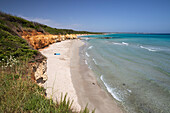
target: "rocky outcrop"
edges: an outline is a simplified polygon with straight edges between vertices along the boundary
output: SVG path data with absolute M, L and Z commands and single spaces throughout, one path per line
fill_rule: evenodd
M 38 85 L 42 86 L 45 82 L 47 79 L 47 60 L 45 59 L 41 60 L 35 62 L 31 62 L 30 64 L 31 68 L 31 76 L 32 80 L 36 81 L 38 84 Z
M 28 30 L 26 31 L 20 32 L 20 34 L 22 37 L 23 38 L 28 41 L 29 44 L 35 49 L 41 49 L 48 46 L 53 43 L 59 42 L 69 39 L 75 39 L 77 38 L 77 34 L 73 34 L 61 35 L 53 35 L 48 33 L 44 33 L 33 30 L 31 31 L 32 30 Z

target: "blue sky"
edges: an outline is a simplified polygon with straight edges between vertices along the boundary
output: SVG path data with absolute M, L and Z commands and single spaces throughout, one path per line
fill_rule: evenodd
M 0 10 L 4 12 L 8 13 L 25 18 L 31 20 L 46 24 L 53 27 L 60 28 L 68 28 L 76 30 L 81 30 L 105 32 L 142 32 L 165 33 L 170 33 L 170 0 L 0 0 Z

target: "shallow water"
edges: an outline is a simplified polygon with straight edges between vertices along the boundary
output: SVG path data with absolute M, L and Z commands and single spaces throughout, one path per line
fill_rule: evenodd
M 86 48 L 84 53 L 85 57 L 85 62 L 89 67 L 91 69 L 95 72 L 97 77 L 102 83 L 107 90 L 117 101 L 121 102 L 125 109 L 130 112 L 156 113 L 160 113 L 161 112 L 165 113 L 169 113 L 170 109 L 170 35 L 152 34 L 112 34 L 108 35 L 100 35 L 86 36 L 91 38 L 85 41 L 86 43 Z M 103 39 L 103 37 L 109 37 L 112 39 Z M 92 38 L 98 38 L 96 39 L 90 39 Z

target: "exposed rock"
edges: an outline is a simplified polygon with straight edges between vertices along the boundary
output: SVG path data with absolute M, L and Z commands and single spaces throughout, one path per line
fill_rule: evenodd
M 75 34 L 59 35 L 53 35 L 45 33 L 39 32 L 38 32 L 35 30 L 24 30 L 24 31 L 20 33 L 24 39 L 26 39 L 29 43 L 34 49 L 41 49 L 48 46 L 53 43 L 59 42 L 69 39 L 76 39 L 77 37 L 77 35 Z
M 45 58 L 44 60 L 31 63 L 30 64 L 32 69 L 31 70 L 31 78 L 34 80 L 41 86 L 44 84 L 47 79 L 47 62 Z

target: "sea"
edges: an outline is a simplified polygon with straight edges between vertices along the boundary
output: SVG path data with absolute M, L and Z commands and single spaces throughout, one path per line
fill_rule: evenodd
M 107 34 L 105 35 L 90 35 L 81 37 L 85 43 L 85 46 L 82 52 L 84 55 L 84 61 L 88 66 L 94 73 L 101 87 L 105 89 L 117 102 L 121 104 L 123 108 L 128 112 L 133 113 L 170 113 L 170 34 Z

